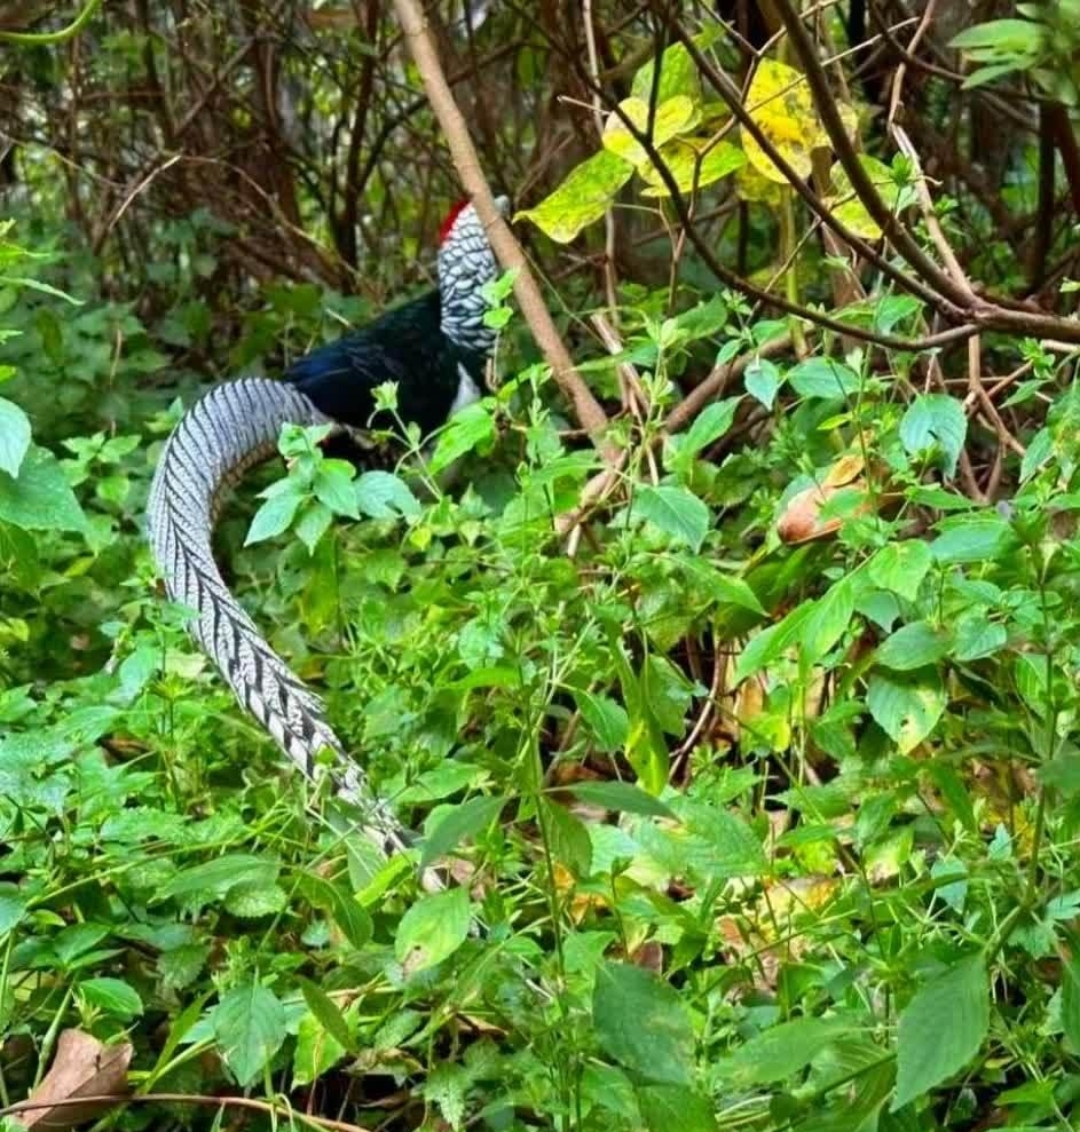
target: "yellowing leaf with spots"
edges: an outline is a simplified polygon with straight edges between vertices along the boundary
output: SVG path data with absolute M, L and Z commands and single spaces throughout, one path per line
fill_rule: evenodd
M 803 179 L 811 175 L 811 154 L 814 149 L 828 143 L 815 110 L 809 86 L 802 74 L 789 66 L 770 60 L 763 60 L 756 69 L 745 103 L 748 114 L 777 151 Z M 743 146 L 750 162 L 767 180 L 785 184 L 787 179 L 745 127 L 741 132 Z
M 758 203 L 777 209 L 782 205 L 785 192 L 790 191 L 786 184 L 780 184 L 763 176 L 750 159 L 747 152 L 748 161 L 735 173 L 735 185 L 737 194 L 742 200 L 752 203 Z M 747 137 L 744 132 L 743 141 Z
M 699 116 L 691 99 L 683 95 L 675 95 L 657 105 L 652 127 L 651 141 L 658 150 L 670 140 L 695 127 Z M 650 161 L 645 150 L 618 115 L 612 112 L 607 119 L 602 141 L 605 149 L 638 167 L 649 165 Z M 649 103 L 642 98 L 630 97 L 621 102 L 618 107 L 640 133 L 648 135 L 649 119 Z
M 529 219 L 553 240 L 560 243 L 569 243 L 588 225 L 601 218 L 614 201 L 619 191 L 633 175 L 633 166 L 605 148 L 576 167 L 558 188 L 534 208 L 518 211 L 514 220 Z
M 680 192 L 686 193 L 703 188 L 742 168 L 746 163 L 746 155 L 739 147 L 729 142 L 720 141 L 710 145 L 707 139 L 678 138 L 660 149 L 660 155 L 676 182 Z M 667 197 L 671 195 L 655 166 L 647 164 L 638 171 L 650 185 L 641 192 L 643 197 Z

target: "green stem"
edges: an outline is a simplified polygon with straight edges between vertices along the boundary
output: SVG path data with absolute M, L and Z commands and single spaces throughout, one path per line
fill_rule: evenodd
M 0 31 L 0 42 L 7 42 L 25 45 L 46 45 L 64 42 L 78 34 L 100 7 L 102 0 L 88 0 L 87 4 L 72 23 L 57 31 L 36 33 L 8 31 Z

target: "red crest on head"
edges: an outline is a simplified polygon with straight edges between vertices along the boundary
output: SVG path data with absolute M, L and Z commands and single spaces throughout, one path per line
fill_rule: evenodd
M 453 205 L 447 214 L 440 227 L 439 232 L 439 241 L 440 245 L 446 240 L 455 222 L 460 214 L 470 203 L 469 198 L 463 198 Z

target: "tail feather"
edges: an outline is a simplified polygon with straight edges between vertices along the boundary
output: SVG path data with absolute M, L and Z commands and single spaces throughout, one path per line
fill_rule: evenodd
M 273 454 L 282 424 L 312 425 L 330 423 L 308 398 L 290 385 L 252 377 L 215 387 L 185 414 L 166 444 L 151 487 L 148 522 L 150 545 L 170 598 L 196 611 L 189 630 L 229 684 L 241 705 L 262 725 L 306 776 L 315 777 L 317 753 L 327 748 L 335 755 L 329 771 L 339 798 L 364 810 L 364 833 L 387 853 L 405 848 L 405 835 L 385 806 L 373 799 L 361 768 L 345 754 L 344 747 L 326 719 L 324 706 L 273 650 L 224 583 L 213 556 L 212 534 L 226 488 L 236 483 L 247 469 Z

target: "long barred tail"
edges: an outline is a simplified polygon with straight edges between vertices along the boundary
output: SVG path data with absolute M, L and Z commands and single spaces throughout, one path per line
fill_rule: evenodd
M 363 811 L 362 833 L 390 854 L 407 846 L 404 833 L 385 806 L 372 797 L 363 770 L 346 755 L 342 744 L 326 720 L 323 704 L 283 662 L 227 588 L 212 555 L 212 535 L 225 489 L 236 483 L 246 470 L 273 454 L 282 424 L 312 425 L 330 423 L 308 398 L 290 385 L 252 377 L 217 386 L 185 413 L 166 444 L 150 490 L 148 524 L 150 545 L 170 598 L 195 610 L 190 631 L 233 690 L 241 705 L 265 728 L 295 765 L 309 778 L 315 778 L 317 754 L 326 747 L 335 755 L 329 770 L 338 797 Z

